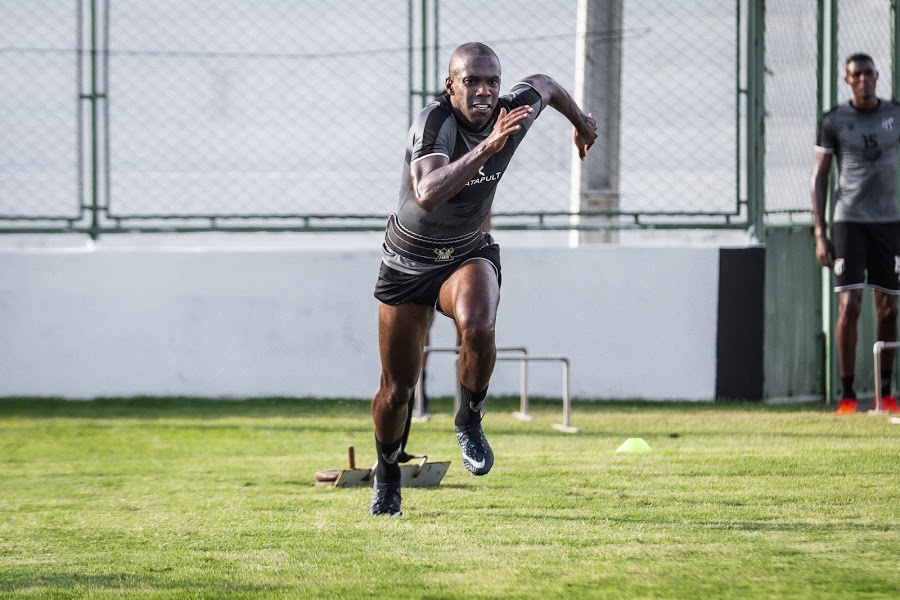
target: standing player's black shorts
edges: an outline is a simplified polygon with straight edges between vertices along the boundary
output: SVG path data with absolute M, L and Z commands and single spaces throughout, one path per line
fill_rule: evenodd
M 900 295 L 900 222 L 880 223 L 835 222 L 833 226 L 833 239 L 836 255 L 833 269 L 835 274 L 835 291 L 840 291 L 863 288 L 867 285 L 875 290 L 892 295 Z
M 473 260 L 487 260 L 494 268 L 500 285 L 501 279 L 500 247 L 488 233 L 482 246 L 457 262 L 420 274 L 411 274 L 399 271 L 386 265 L 382 261 L 374 295 L 380 301 L 389 305 L 397 305 L 405 303 L 414 303 L 441 309 L 437 304 L 440 290 L 445 281 L 464 264 Z

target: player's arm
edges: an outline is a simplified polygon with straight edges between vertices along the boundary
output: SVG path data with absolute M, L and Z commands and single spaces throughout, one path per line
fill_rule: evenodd
M 815 154 L 813 173 L 811 179 L 811 189 L 816 257 L 823 266 L 828 267 L 832 266 L 833 257 L 833 247 L 827 235 L 826 212 L 827 187 L 832 158 L 832 154 L 817 146 Z
M 502 108 L 490 135 L 486 139 L 455 161 L 450 162 L 448 157 L 441 154 L 434 154 L 413 162 L 410 169 L 413 190 L 417 204 L 429 213 L 460 192 L 492 155 L 500 151 L 510 136 L 520 129 L 519 123 L 534 111 L 530 106 L 521 106 L 508 112 Z
M 581 160 L 585 160 L 587 151 L 594 143 L 597 137 L 597 125 L 592 113 L 585 114 L 579 107 L 567 90 L 560 85 L 551 77 L 541 74 L 537 74 L 524 78 L 522 81 L 532 86 L 542 97 L 542 107 L 550 106 L 567 118 L 574 127 L 573 138 Z

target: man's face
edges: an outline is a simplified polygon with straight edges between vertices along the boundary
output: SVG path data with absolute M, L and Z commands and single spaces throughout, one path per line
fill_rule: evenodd
M 873 62 L 868 60 L 854 60 L 847 64 L 845 80 L 850 87 L 855 101 L 868 102 L 875 98 L 875 92 L 878 75 Z
M 482 129 L 488 122 L 497 104 L 501 82 L 499 61 L 493 56 L 464 56 L 453 60 L 450 66 L 450 74 L 445 81 L 446 89 L 450 95 L 451 103 L 458 118 L 462 119 L 470 127 L 476 130 Z

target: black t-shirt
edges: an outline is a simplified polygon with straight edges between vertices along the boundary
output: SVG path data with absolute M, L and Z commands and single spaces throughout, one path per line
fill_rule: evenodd
M 430 266 L 448 264 L 463 258 L 479 246 L 482 236 L 481 226 L 490 211 L 496 188 L 518 146 L 540 112 L 542 101 L 540 94 L 527 83 L 521 82 L 514 85 L 508 94 L 500 97 L 493 116 L 487 125 L 479 132 L 471 131 L 458 121 L 446 96 L 436 98 L 421 111 L 409 132 L 397 211 L 389 218 L 384 247 L 384 262 L 390 266 L 405 266 L 417 270 L 409 261 Z M 452 163 L 490 136 L 500 108 L 511 110 L 520 106 L 531 106 L 535 109 L 521 124 L 521 129 L 509 138 L 500 152 L 491 156 L 475 176 L 452 198 L 431 212 L 424 211 L 415 201 L 409 167 L 416 161 L 435 154 L 445 155 Z

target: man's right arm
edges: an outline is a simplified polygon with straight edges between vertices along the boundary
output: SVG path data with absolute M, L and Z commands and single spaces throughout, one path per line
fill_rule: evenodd
M 815 157 L 813 172 L 811 180 L 811 190 L 813 213 L 814 232 L 816 248 L 816 257 L 823 266 L 828 267 L 832 266 L 833 256 L 832 244 L 827 235 L 826 210 L 827 188 L 828 180 L 832 159 L 831 153 L 817 147 Z
M 510 136 L 520 129 L 519 124 L 534 110 L 529 106 L 522 106 L 507 112 L 503 108 L 490 134 L 486 139 L 455 161 L 450 162 L 448 157 L 441 154 L 434 154 L 411 163 L 410 173 L 415 202 L 428 213 L 434 210 L 459 193 L 491 156 L 501 150 Z
M 551 77 L 543 74 L 535 74 L 525 78 L 521 81 L 533 87 L 542 97 L 543 106 L 551 106 L 567 118 L 574 127 L 573 138 L 581 160 L 585 160 L 587 152 L 597 139 L 597 122 L 591 113 L 585 114 L 577 104 L 569 92 Z

